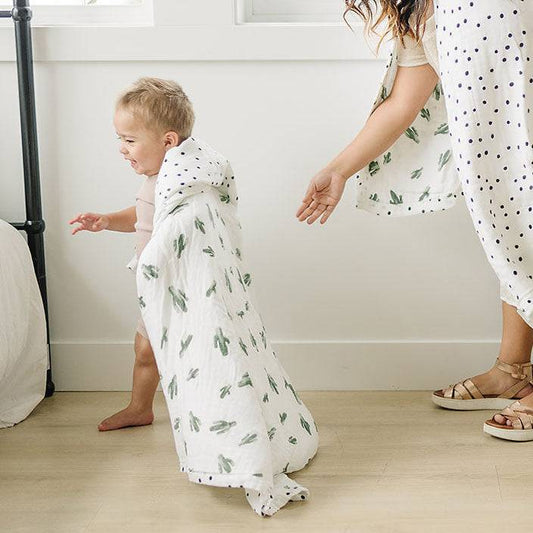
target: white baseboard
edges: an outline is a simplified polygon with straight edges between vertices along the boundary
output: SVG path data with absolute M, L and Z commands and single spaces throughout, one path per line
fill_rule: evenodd
M 464 378 L 477 374 L 492 365 L 498 354 L 499 342 L 495 341 L 403 341 L 345 342 L 327 341 L 323 342 L 284 342 L 272 343 L 277 355 L 299 390 L 424 390 L 440 388 Z M 74 343 L 53 343 L 52 348 L 52 360 L 53 378 L 57 391 L 130 391 L 134 356 L 132 343 L 104 343 L 100 344 Z

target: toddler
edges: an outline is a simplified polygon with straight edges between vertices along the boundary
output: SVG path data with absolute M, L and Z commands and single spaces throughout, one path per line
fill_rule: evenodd
M 171 81 L 143 78 L 121 96 L 117 104 L 114 123 L 121 142 L 121 152 L 137 173 L 146 176 L 136 206 L 111 215 L 83 214 L 70 221 L 79 225 L 72 232 L 104 230 L 137 231 L 137 293 L 142 316 L 136 335 L 136 358 L 132 398 L 129 407 L 101 423 L 102 430 L 150 423 L 154 417 L 151 408 L 158 374 L 166 400 L 181 468 L 192 482 L 210 485 L 243 488 L 253 510 L 262 516 L 272 515 L 288 502 L 308 499 L 308 490 L 289 478 L 286 474 L 303 468 L 316 453 L 318 442 L 317 428 L 311 414 L 299 397 L 271 347 L 251 292 L 252 277 L 246 266 L 238 218 L 235 179 L 228 160 L 205 143 L 190 136 L 194 118 L 190 102 L 179 86 Z
M 136 197 L 136 205 L 114 213 L 105 214 L 89 213 L 80 214 L 69 223 L 79 225 L 72 230 L 73 235 L 80 231 L 98 232 L 105 230 L 136 233 L 136 259 L 140 256 L 152 233 L 154 210 L 154 192 L 158 173 L 167 150 L 176 146 L 190 135 L 195 119 L 191 103 L 179 85 L 171 82 L 144 78 L 118 98 L 114 119 L 114 124 L 120 144 L 120 152 L 136 173 L 144 178 Z M 101 431 L 119 429 L 125 427 L 151 424 L 154 418 L 152 409 L 153 401 L 159 378 L 154 356 L 142 318 L 138 322 L 134 343 L 135 357 L 131 400 L 127 407 L 102 421 L 97 428 Z M 150 114 L 151 110 L 161 102 L 158 95 L 166 95 L 162 102 L 168 104 L 165 110 L 165 121 L 172 126 L 172 131 L 166 131 L 166 124 L 154 121 Z M 129 266 L 134 267 L 137 261 L 133 261 Z

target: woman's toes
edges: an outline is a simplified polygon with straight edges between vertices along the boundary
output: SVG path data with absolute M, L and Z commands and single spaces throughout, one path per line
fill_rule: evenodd
M 505 417 L 499 414 L 495 414 L 493 418 L 496 423 L 500 424 L 502 425 L 509 421 L 505 418 Z

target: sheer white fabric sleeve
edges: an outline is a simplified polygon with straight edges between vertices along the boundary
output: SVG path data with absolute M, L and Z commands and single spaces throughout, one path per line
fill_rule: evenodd
M 410 67 L 423 65 L 429 62 L 424 51 L 422 43 L 417 43 L 413 37 L 406 35 L 404 37 L 404 44 L 403 46 L 399 38 L 397 38 L 398 44 L 397 50 L 398 56 L 398 66 Z

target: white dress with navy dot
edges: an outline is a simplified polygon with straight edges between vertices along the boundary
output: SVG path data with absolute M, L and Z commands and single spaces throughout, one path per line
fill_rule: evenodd
M 528 324 L 533 327 L 533 97 L 533 0 L 437 0 L 435 4 L 436 37 L 439 54 L 440 73 L 448 115 L 448 120 L 454 158 L 460 178 L 465 199 L 477 232 L 489 261 L 500 281 L 501 299 L 516 307 Z
M 444 178 L 444 171 L 455 171 L 476 230 L 488 259 L 499 279 L 501 298 L 515 307 L 527 323 L 533 327 L 533 113 L 533 0 L 435 0 L 435 12 L 427 21 L 426 30 L 420 43 L 407 36 L 402 46 L 398 41 L 389 66 L 389 73 L 375 107 L 388 96 L 397 66 L 415 66 L 429 63 L 439 75 L 440 81 L 417 120 L 381 161 L 374 161 L 361 175 L 358 184 L 362 186 L 358 207 L 389 215 L 417 214 L 450 207 L 457 195 L 452 177 Z M 437 158 L 441 161 L 446 147 L 442 133 L 448 134 L 452 156 L 446 166 L 427 172 L 428 163 Z M 388 188 L 393 199 L 380 207 L 379 201 Z M 443 92 L 446 112 L 444 117 L 438 103 Z M 363 193 L 370 193 L 369 200 L 365 200 Z M 396 167 L 390 167 L 396 159 Z

